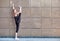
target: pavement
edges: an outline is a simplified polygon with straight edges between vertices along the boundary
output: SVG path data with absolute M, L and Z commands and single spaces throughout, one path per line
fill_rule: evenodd
M 0 41 L 60 41 L 60 38 L 19 38 L 19 40 L 15 40 L 15 38 L 0 38 Z

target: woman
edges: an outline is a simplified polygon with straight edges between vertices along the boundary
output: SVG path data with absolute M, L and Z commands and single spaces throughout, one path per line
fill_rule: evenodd
M 19 30 L 19 24 L 21 20 L 21 16 L 22 10 L 21 11 L 22 7 L 19 7 L 19 11 L 17 12 L 14 6 L 14 3 L 13 5 L 13 13 L 16 25 L 16 30 L 15 39 L 19 39 L 17 38 L 17 34 Z

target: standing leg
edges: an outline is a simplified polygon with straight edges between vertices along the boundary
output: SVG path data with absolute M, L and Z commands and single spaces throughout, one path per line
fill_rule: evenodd
M 19 40 L 17 37 L 18 30 L 19 26 L 18 21 L 16 16 L 15 18 L 16 28 L 15 39 L 18 40 Z
M 16 25 L 16 32 L 15 39 L 19 39 L 17 37 L 19 26 L 18 22 Z
M 19 29 L 19 23 L 17 23 L 16 26 L 16 33 L 18 33 Z

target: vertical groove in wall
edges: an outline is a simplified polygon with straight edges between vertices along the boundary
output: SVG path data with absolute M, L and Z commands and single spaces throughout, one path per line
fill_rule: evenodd
M 51 28 L 53 24 L 52 21 L 53 23 L 52 16 L 52 0 L 51 1 Z
M 10 35 L 10 21 L 9 23 L 9 37 Z M 9 1 L 9 7 L 11 10 L 10 5 L 10 0 Z M 10 12 L 9 13 L 10 15 Z

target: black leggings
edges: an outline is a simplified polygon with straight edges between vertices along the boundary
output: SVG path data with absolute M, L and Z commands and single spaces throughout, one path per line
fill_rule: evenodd
M 16 25 L 16 33 L 18 33 L 19 29 L 19 24 L 21 20 L 21 13 L 18 13 L 20 14 L 14 17 Z

